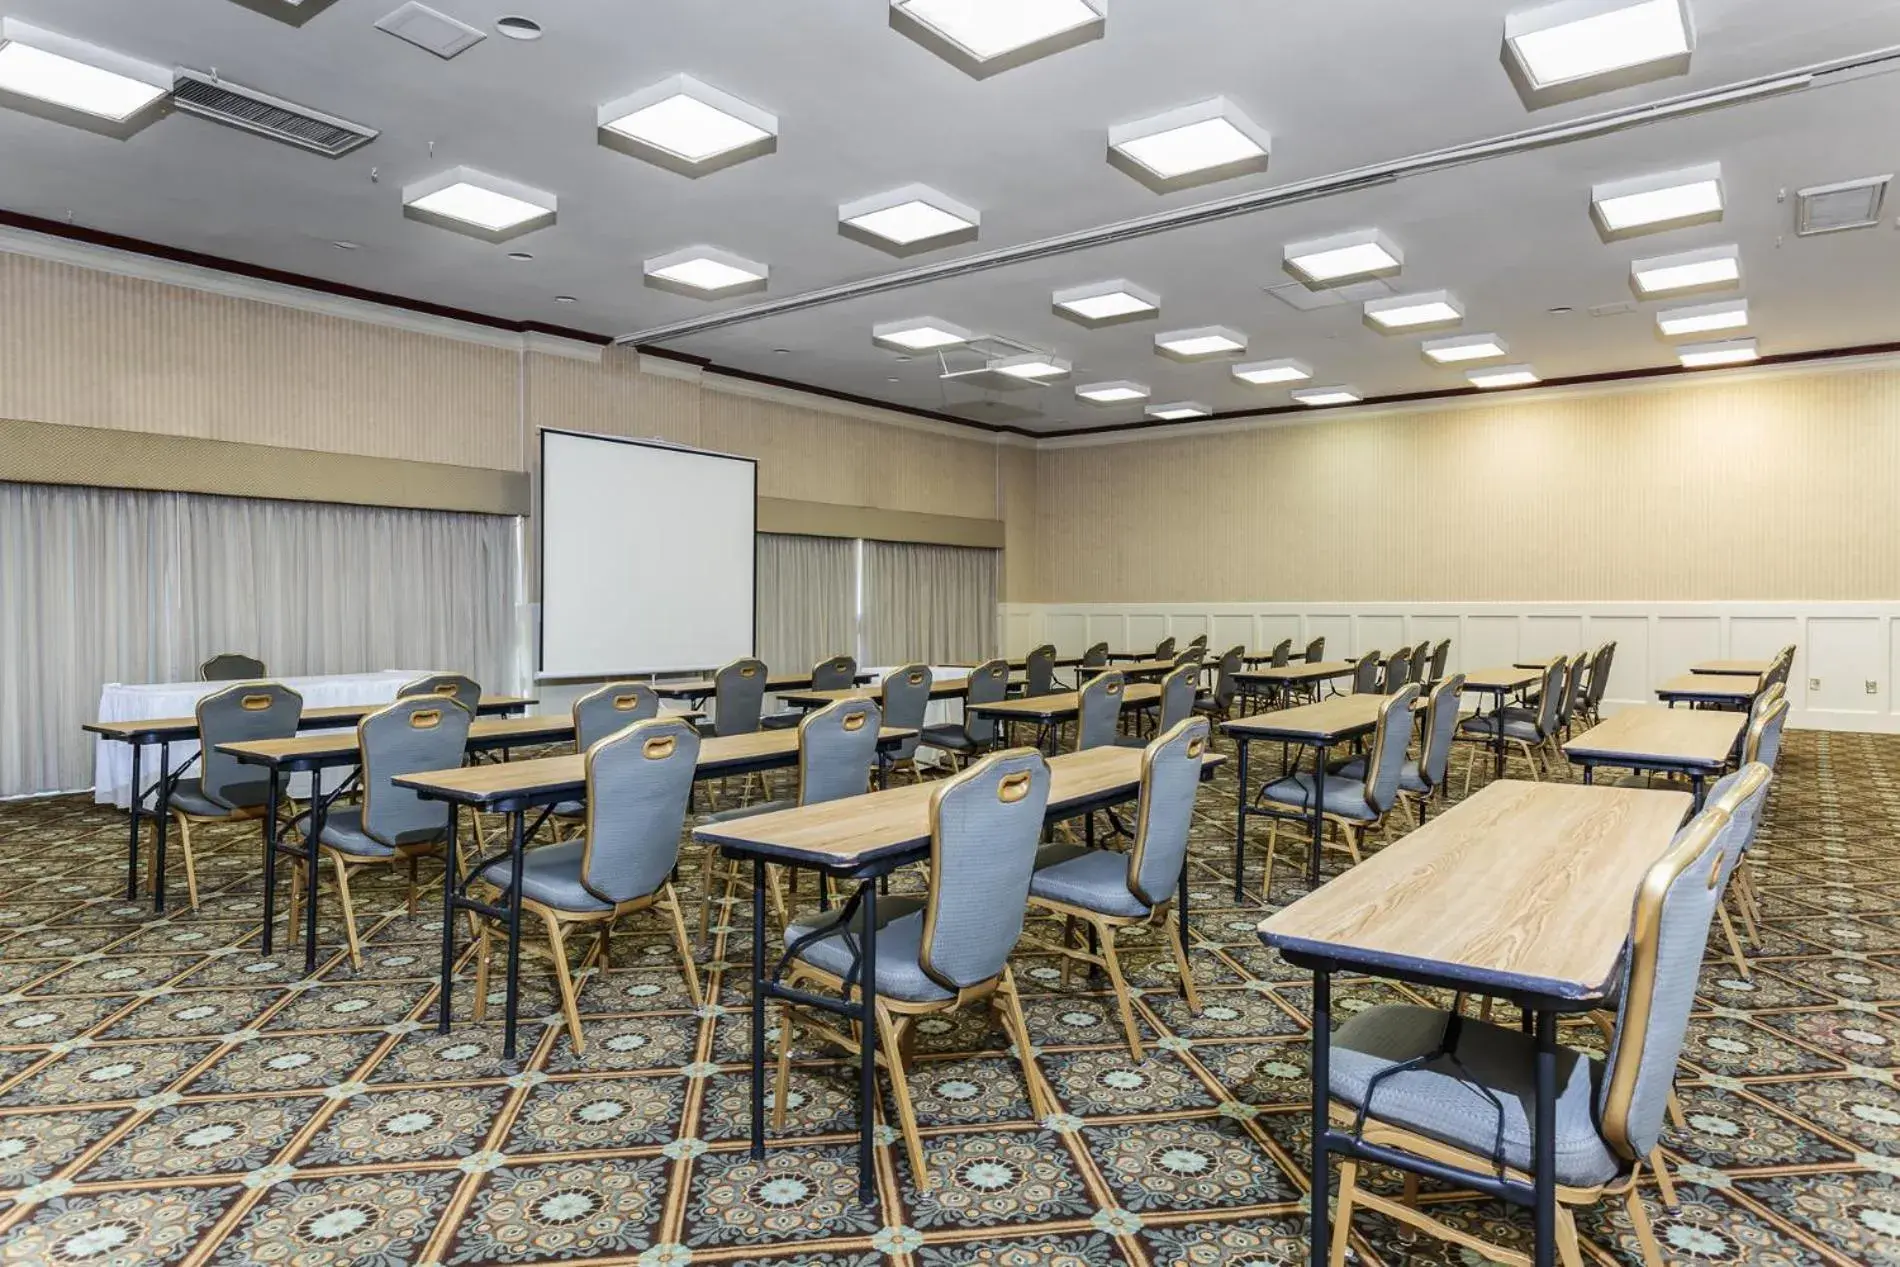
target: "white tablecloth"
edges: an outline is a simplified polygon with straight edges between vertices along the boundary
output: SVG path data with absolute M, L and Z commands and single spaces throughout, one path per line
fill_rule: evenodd
M 226 682 L 189 682 L 156 684 L 105 684 L 97 716 L 100 721 L 125 721 L 191 716 L 200 699 L 231 684 Z M 429 670 L 385 670 L 380 672 L 272 679 L 301 693 L 306 708 L 390 702 L 402 684 L 428 674 Z M 130 808 L 131 745 L 102 738 L 96 740 L 95 767 L 95 802 Z M 145 744 L 141 759 L 140 781 L 149 788 L 157 778 L 159 746 Z M 169 754 L 173 771 L 195 758 L 199 747 L 194 739 L 171 744 Z M 307 796 L 308 776 L 295 776 L 289 784 L 295 797 Z M 334 777 L 338 782 L 349 772 L 340 770 Z

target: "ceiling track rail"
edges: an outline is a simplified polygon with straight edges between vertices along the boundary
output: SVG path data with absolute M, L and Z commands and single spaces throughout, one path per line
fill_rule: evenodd
M 1852 78 L 1900 68 L 1900 45 L 1886 47 L 1662 100 L 1390 160 L 1376 164 L 928 265 L 811 291 L 619 336 L 615 344 L 655 345 L 727 327 L 1239 217 L 1391 183 L 1407 177 L 1592 138 L 1799 91 L 1836 76 Z

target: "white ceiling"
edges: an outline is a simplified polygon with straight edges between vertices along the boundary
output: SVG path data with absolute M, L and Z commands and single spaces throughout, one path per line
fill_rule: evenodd
M 1109 0 L 1106 37 L 979 82 L 890 27 L 875 0 L 431 0 L 437 8 L 485 30 L 509 12 L 540 20 L 548 34 L 529 44 L 493 36 L 446 63 L 373 28 L 400 0 L 336 0 L 299 27 L 264 16 L 275 0 L 0 0 L 4 13 L 150 61 L 192 66 L 383 130 L 378 141 L 335 162 L 177 114 L 119 141 L 13 110 L 0 110 L 0 204 L 8 210 L 498 317 L 618 335 L 1417 154 L 1900 44 L 1900 4 L 1884 0 L 1692 0 L 1700 39 L 1688 74 L 1543 109 L 1527 109 L 1499 60 L 1505 0 L 1263 6 L 1256 0 Z M 1630 259 L 1739 242 L 1755 334 L 1768 355 L 1900 341 L 1898 197 L 1881 228 L 1796 240 L 1783 190 L 1900 170 L 1900 76 L 1837 76 L 1802 91 L 1185 229 L 732 325 L 662 344 L 718 365 L 899 405 L 1051 432 L 1140 420 L 1140 404 L 1099 408 L 1073 398 L 1074 384 L 1124 378 L 1152 384 L 1155 402 L 1193 398 L 1221 411 L 1285 406 L 1287 390 L 1235 383 L 1223 364 L 1180 365 L 1152 354 L 1156 331 L 1219 323 L 1250 335 L 1249 360 L 1293 356 L 1315 365 L 1317 383 L 1345 382 L 1378 396 L 1461 387 L 1463 370 L 1426 363 L 1414 337 L 1375 334 L 1351 305 L 1302 314 L 1264 292 L 1291 280 L 1278 266 L 1284 243 L 1377 225 L 1405 249 L 1404 290 L 1451 288 L 1467 306 L 1466 330 L 1498 333 L 1547 379 L 1674 365 L 1648 302 L 1620 315 L 1590 316 L 1590 307 L 1627 302 Z M 779 116 L 777 152 L 692 180 L 596 144 L 595 107 L 683 71 Z M 1107 127 L 1215 95 L 1228 97 L 1274 135 L 1270 170 L 1189 191 L 1159 195 L 1104 161 Z M 940 382 L 934 358 L 902 359 L 871 344 L 873 324 L 927 314 L 1071 359 L 1070 383 L 1009 393 Z M 558 194 L 558 222 L 499 246 L 403 217 L 400 187 L 460 163 Z M 1720 160 L 1729 206 L 1723 221 L 1605 244 L 1587 216 L 1591 184 Z M 980 240 L 901 260 L 837 233 L 837 204 L 918 181 L 982 211 Z M 704 242 L 771 265 L 770 293 L 708 303 L 643 286 L 642 259 Z M 1161 294 L 1161 318 L 1090 331 L 1051 313 L 1052 290 L 1123 276 Z

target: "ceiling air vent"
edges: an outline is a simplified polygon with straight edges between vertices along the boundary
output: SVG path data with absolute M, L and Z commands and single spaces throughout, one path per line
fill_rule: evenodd
M 377 28 L 446 60 L 456 56 L 486 38 L 482 31 L 414 0 L 409 1 L 374 24 Z
M 1385 279 L 1372 279 L 1328 287 L 1314 288 L 1298 281 L 1267 287 L 1267 293 L 1300 311 L 1312 311 L 1393 296 L 1397 292 Z
M 1812 187 L 1797 191 L 1796 231 L 1799 236 L 1809 236 L 1873 226 L 1879 223 L 1885 193 L 1892 174 L 1834 184 Z
M 172 101 L 177 109 L 333 158 L 338 157 L 376 138 L 377 131 L 188 68 L 176 69 Z

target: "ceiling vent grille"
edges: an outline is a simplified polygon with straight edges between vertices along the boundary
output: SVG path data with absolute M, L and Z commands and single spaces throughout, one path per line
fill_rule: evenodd
M 187 68 L 176 69 L 172 102 L 177 108 L 214 121 L 333 158 L 341 156 L 376 138 L 378 131 Z
M 1887 175 L 1798 190 L 1797 195 L 1796 231 L 1798 236 L 1811 236 L 1873 226 L 1879 223 L 1886 189 L 1893 176 Z

